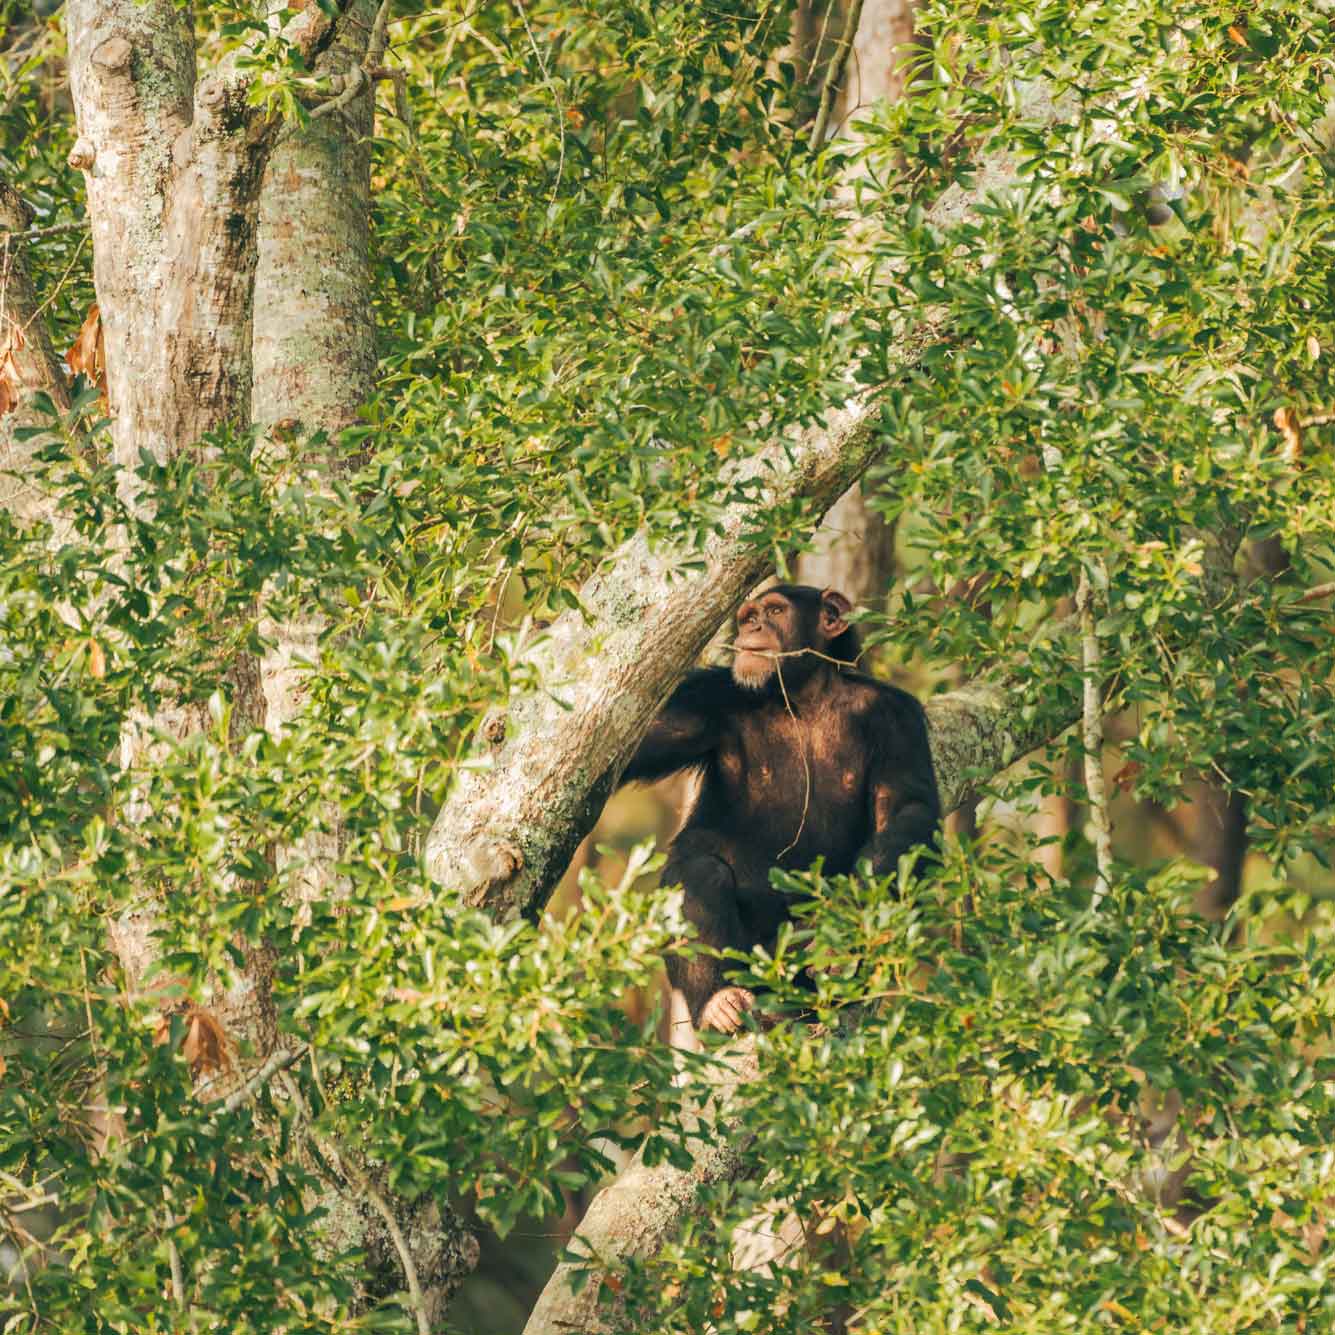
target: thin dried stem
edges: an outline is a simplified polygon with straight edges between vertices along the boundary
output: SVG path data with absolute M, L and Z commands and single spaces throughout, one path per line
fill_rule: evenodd
M 804 802 L 799 824 L 791 842 L 777 854 L 776 862 L 783 857 L 796 846 L 802 835 L 809 810 L 812 783 L 810 764 L 804 737 L 789 698 L 782 673 L 782 661 L 776 661 L 776 671 L 786 710 L 796 729 L 803 763 L 805 785 Z M 773 656 L 778 660 L 791 655 L 777 652 Z

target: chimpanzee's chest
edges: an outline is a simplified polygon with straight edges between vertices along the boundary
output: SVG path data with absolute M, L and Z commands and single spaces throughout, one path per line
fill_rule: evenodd
M 848 870 L 869 835 L 869 802 L 866 786 L 865 742 L 855 732 L 855 720 L 833 709 L 812 717 L 795 717 L 781 709 L 765 709 L 740 717 L 720 741 L 709 778 L 716 809 L 757 854 L 785 866 L 802 867 L 823 856 L 830 871 Z

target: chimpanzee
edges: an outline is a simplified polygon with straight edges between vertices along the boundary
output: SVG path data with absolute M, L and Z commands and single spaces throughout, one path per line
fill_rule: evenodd
M 700 792 L 666 859 L 663 882 L 683 886 L 685 914 L 703 943 L 718 949 L 773 948 L 780 925 L 790 917 L 788 896 L 768 885 L 771 868 L 805 868 L 820 857 L 828 874 L 849 873 L 864 855 L 877 875 L 892 873 L 905 850 L 932 842 L 941 816 L 923 709 L 911 695 L 855 670 L 861 639 L 846 619 L 851 603 L 838 591 L 787 584 L 772 587 L 739 607 L 732 667 L 695 670 L 678 686 L 652 725 L 622 776 L 622 782 L 654 779 L 691 767 L 702 772 Z M 734 1033 L 755 998 L 744 988 L 722 985 L 723 961 L 699 955 L 668 960 L 669 978 L 683 992 L 695 1026 Z

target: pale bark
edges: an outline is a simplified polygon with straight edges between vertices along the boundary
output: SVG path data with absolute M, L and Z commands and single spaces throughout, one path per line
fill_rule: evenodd
M 94 278 L 104 333 L 111 429 L 122 494 L 133 501 L 138 493 L 131 474 L 142 453 L 162 462 L 197 448 L 204 432 L 249 422 L 251 306 L 259 177 L 268 143 L 240 80 L 227 68 L 196 82 L 194 40 L 187 12 L 170 0 L 70 0 L 67 10 L 70 81 L 79 138 L 69 161 L 84 173 L 93 243 Z M 245 1078 L 238 1053 L 246 1046 L 261 1060 L 273 1049 L 277 1026 L 268 987 L 274 960 L 268 948 L 248 948 L 244 970 L 229 984 L 218 983 L 208 998 L 209 1011 L 227 1036 L 234 1081 Z M 109 924 L 109 937 L 132 993 L 140 992 L 156 961 L 155 908 L 149 902 Z M 169 704 L 153 719 L 132 717 L 122 734 L 122 763 L 128 767 L 146 754 L 154 731 L 184 738 L 207 721 L 198 707 Z M 253 663 L 242 658 L 233 666 L 234 718 L 241 727 L 259 716 L 258 677 Z
M 66 14 L 70 82 L 79 136 L 69 163 L 84 173 L 93 243 L 93 267 L 107 356 L 107 388 L 116 460 L 134 466 L 141 443 L 161 458 L 163 444 L 148 427 L 152 418 L 139 396 L 141 387 L 147 388 L 161 353 L 162 330 L 157 315 L 162 295 L 161 267 L 164 253 L 168 196 L 174 174 L 173 147 L 190 129 L 195 81 L 194 46 L 187 12 L 168 0 L 70 0 Z M 155 386 L 147 390 L 156 397 L 162 391 Z
M 1089 818 L 1096 858 L 1095 905 L 1111 887 L 1113 870 L 1110 815 L 1104 773 L 1104 731 L 1103 698 L 1104 683 L 1091 584 L 1087 572 L 1082 574 L 1075 598 L 1079 617 L 1082 658 L 1082 733 L 1085 785 L 1089 806 Z
M 914 48 L 914 23 L 913 0 L 864 0 L 849 59 L 845 67 L 835 110 L 835 127 L 844 127 L 861 112 L 883 99 L 893 100 L 903 95 L 909 72 L 908 62 Z

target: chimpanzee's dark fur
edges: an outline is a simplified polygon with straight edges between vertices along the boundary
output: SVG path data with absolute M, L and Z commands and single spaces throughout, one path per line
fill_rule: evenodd
M 849 604 L 840 595 L 806 586 L 785 585 L 770 589 L 739 610 L 739 659 L 747 643 L 771 647 L 750 650 L 751 662 L 768 658 L 778 667 L 762 684 L 743 685 L 724 667 L 691 672 L 675 690 L 628 765 L 622 781 L 651 780 L 691 767 L 701 771 L 700 793 L 670 850 L 663 883 L 683 885 L 685 912 L 703 942 L 718 949 L 772 948 L 780 925 L 789 918 L 789 898 L 768 885 L 773 867 L 804 868 L 820 857 L 828 874 L 849 873 L 864 855 L 878 876 L 894 872 L 901 855 L 913 846 L 932 843 L 939 824 L 940 808 L 922 707 L 911 695 L 854 669 L 860 648 L 857 632 L 841 619 Z M 693 1023 L 722 983 L 724 961 L 700 956 L 668 959 L 669 977 L 686 997 Z

